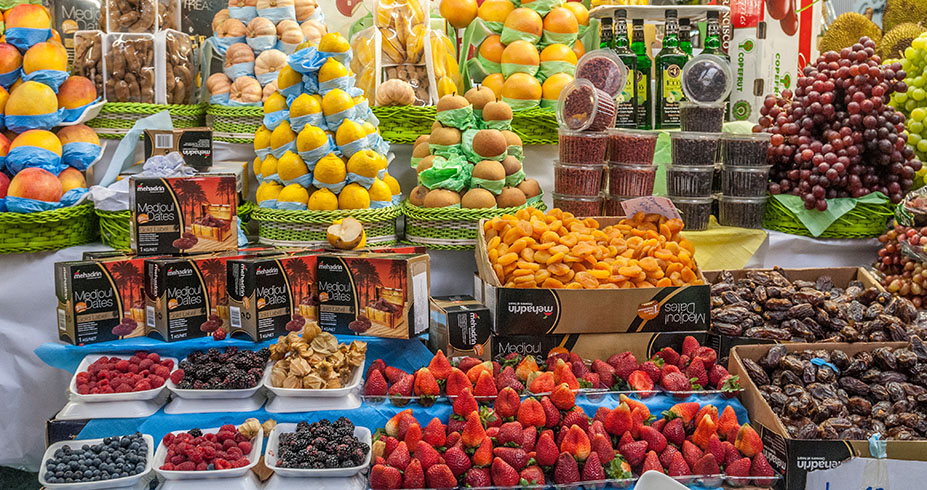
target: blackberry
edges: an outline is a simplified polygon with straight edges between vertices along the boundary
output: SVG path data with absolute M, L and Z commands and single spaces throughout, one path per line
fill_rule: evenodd
M 337 457 L 333 455 L 329 455 L 325 460 L 325 466 L 329 468 L 336 468 L 340 466 L 339 461 Z
M 195 428 L 187 432 L 195 438 L 197 437 L 201 437 L 203 434 L 201 430 L 197 428 Z

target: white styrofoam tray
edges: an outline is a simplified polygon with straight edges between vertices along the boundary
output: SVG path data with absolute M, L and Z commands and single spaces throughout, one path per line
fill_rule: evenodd
M 360 386 L 363 380 L 363 371 L 362 367 L 357 367 L 354 371 L 353 375 L 349 384 L 341 388 L 331 389 L 301 389 L 276 387 L 272 386 L 270 375 L 264 377 L 264 386 L 270 391 L 276 395 L 282 397 L 311 398 L 326 398 L 345 397 L 359 386 Z M 269 367 L 267 373 L 271 372 Z
M 103 357 L 113 358 L 114 357 L 127 360 L 133 356 L 108 356 L 104 354 L 92 354 L 84 357 L 71 379 L 69 386 L 69 397 L 73 400 L 81 402 L 104 402 L 135 401 L 152 400 L 158 397 L 169 382 L 169 377 L 165 380 L 165 384 L 160 387 L 148 390 L 123 393 L 101 394 L 91 394 L 83 395 L 78 393 L 76 380 L 77 374 L 86 371 L 90 364 Z M 168 359 L 174 361 L 174 370 L 178 365 L 177 359 L 170 357 L 161 357 L 162 360 Z
M 347 468 L 315 469 L 284 468 L 277 466 L 279 450 L 279 438 L 281 433 L 296 432 L 297 423 L 280 423 L 272 430 L 268 439 L 267 449 L 264 459 L 265 465 L 281 477 L 294 478 L 339 478 L 355 476 L 370 465 L 372 438 L 369 428 L 355 425 L 354 436 L 361 442 L 367 444 L 368 449 L 365 461 L 359 466 Z
M 168 389 L 178 397 L 186 399 L 211 400 L 232 399 L 240 399 L 249 398 L 256 394 L 262 387 L 265 384 L 269 382 L 272 363 L 265 364 L 263 376 L 254 387 L 246 389 L 229 389 L 215 390 L 193 389 L 179 389 L 176 384 L 169 380 L 167 384 Z
M 139 474 L 127 477 L 92 482 L 70 483 L 48 483 L 45 478 L 45 468 L 48 461 L 53 458 L 56 451 L 65 446 L 78 449 L 85 445 L 91 445 L 102 443 L 104 438 L 62 441 L 54 443 L 47 448 L 43 456 L 39 471 L 38 478 L 40 484 L 47 489 L 63 489 L 86 490 L 113 488 L 122 488 L 135 486 L 147 475 L 151 472 L 154 456 L 154 441 L 151 435 L 142 434 L 143 438 L 147 443 L 148 447 L 145 470 Z
M 260 429 L 257 435 L 251 439 L 252 450 L 248 457 L 249 465 L 243 467 L 220 470 L 193 471 L 162 470 L 158 469 L 165 463 L 167 452 L 166 446 L 162 441 L 158 446 L 157 450 L 154 455 L 153 467 L 156 473 L 161 477 L 168 480 L 191 480 L 233 478 L 241 477 L 249 473 L 257 463 L 262 454 L 263 434 L 263 429 Z M 200 430 L 205 434 L 218 432 L 220 427 Z M 172 431 L 171 434 L 178 434 L 187 432 L 187 430 Z

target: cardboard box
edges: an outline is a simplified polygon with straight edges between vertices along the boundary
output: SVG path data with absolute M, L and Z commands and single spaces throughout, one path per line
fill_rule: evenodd
M 783 423 L 764 399 L 748 374 L 742 360 L 746 358 L 757 360 L 768 352 L 770 345 L 736 346 L 731 350 L 729 367 L 731 374 L 738 375 L 744 390 L 739 397 L 749 414 L 751 424 L 756 428 L 764 443 L 763 453 L 776 471 L 786 475 L 781 489 L 788 490 L 804 490 L 807 473 L 814 470 L 834 468 L 851 457 L 871 457 L 868 440 L 800 440 L 791 438 Z M 784 345 L 789 353 L 808 349 L 829 351 L 840 349 L 851 355 L 863 351 L 870 351 L 878 347 L 905 347 L 910 344 L 902 342 L 886 342 L 882 343 L 836 343 L 820 344 L 792 343 Z M 891 441 L 886 441 L 887 458 L 920 461 L 927 460 L 927 441 Z
M 428 345 L 432 351 L 443 350 L 448 357 L 469 356 L 490 360 L 490 338 L 492 327 L 492 322 L 490 312 L 486 307 L 471 296 L 452 296 L 432 297 L 430 303 L 430 319 Z
M 543 335 L 527 335 L 521 336 L 493 335 L 491 339 L 491 358 L 503 357 L 513 352 L 523 355 L 533 355 L 540 361 L 545 360 L 551 349 L 558 347 L 574 352 L 584 359 L 607 359 L 614 354 L 628 350 L 639 360 L 649 359 L 655 353 L 668 346 L 680 350 L 684 337 L 691 335 L 704 345 L 707 334 L 703 331 L 693 332 L 593 334 Z
M 325 331 L 340 334 L 357 334 L 380 337 L 410 338 L 425 332 L 428 328 L 430 279 L 429 256 L 424 254 L 395 254 L 366 253 L 354 255 L 323 254 L 318 256 L 317 274 L 319 297 L 319 325 Z
M 289 333 L 285 326 L 298 314 L 307 321 L 318 321 L 319 304 L 316 277 L 316 251 L 291 254 L 232 259 L 226 263 L 230 334 L 242 332 L 256 342 L 263 342 Z
M 230 175 L 203 176 L 168 178 L 134 177 L 130 178 L 130 207 L 132 214 L 130 225 L 131 249 L 139 255 L 170 254 L 224 251 L 237 249 L 237 197 L 235 176 Z
M 207 170 L 213 165 L 213 133 L 211 128 L 204 127 L 190 128 L 168 130 L 146 129 L 144 133 L 144 154 L 146 160 L 152 156 L 159 155 L 166 155 L 172 152 L 179 152 L 187 165 L 199 170 Z

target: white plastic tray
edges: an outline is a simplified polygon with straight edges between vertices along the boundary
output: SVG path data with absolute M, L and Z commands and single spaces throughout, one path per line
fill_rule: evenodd
M 360 386 L 363 380 L 363 371 L 361 367 L 357 367 L 349 384 L 341 388 L 333 389 L 301 389 L 276 387 L 272 386 L 270 376 L 265 376 L 264 381 L 264 386 L 275 395 L 283 397 L 316 398 L 327 398 L 344 397 Z M 270 373 L 270 367 L 266 372 Z
M 367 480 L 363 475 L 358 475 L 348 478 L 288 478 L 277 475 L 273 475 L 264 485 L 263 490 L 303 490 L 307 489 L 318 490 L 363 490 L 368 489 Z M 225 488 L 221 490 L 231 490 Z
M 278 425 L 271 431 L 268 441 L 267 450 L 264 457 L 265 465 L 281 477 L 292 478 L 342 478 L 354 476 L 369 467 L 371 456 L 370 448 L 364 462 L 359 466 L 347 468 L 319 469 L 308 469 L 282 468 L 277 466 L 278 459 L 279 439 L 281 433 L 296 432 L 297 423 L 283 423 Z M 355 425 L 354 435 L 360 442 L 368 444 L 368 449 L 372 444 L 371 433 L 368 428 Z
M 220 470 L 198 471 L 172 471 L 158 469 L 164 464 L 167 452 L 167 449 L 164 443 L 159 443 L 157 450 L 154 456 L 153 468 L 159 476 L 167 480 L 191 480 L 218 479 L 242 477 L 249 473 L 257 463 L 262 454 L 263 434 L 263 429 L 260 429 L 257 435 L 251 439 L 252 449 L 251 453 L 248 455 L 249 465 L 243 467 Z M 207 429 L 200 429 L 204 434 L 209 433 L 216 433 L 221 429 L 218 427 Z M 172 431 L 171 434 L 178 434 L 187 432 L 187 430 Z
M 70 122 L 62 122 L 57 126 L 70 126 L 79 124 L 83 124 L 92 119 L 98 116 L 106 102 L 102 99 L 101 101 L 86 107 L 77 120 Z M 104 94 L 97 94 L 102 98 Z
M 157 412 L 167 401 L 170 396 L 169 392 L 165 390 L 152 400 L 138 400 L 118 401 L 103 403 L 87 403 L 76 400 L 69 400 L 61 410 L 56 414 L 55 420 L 111 419 L 136 418 L 147 417 Z
M 253 472 L 250 472 L 243 477 L 231 478 L 225 478 L 209 480 L 164 480 L 158 488 L 158 490 L 261 490 L 264 486 Z M 301 488 L 294 490 L 304 490 Z
M 170 380 L 166 383 L 169 390 L 178 397 L 186 399 L 205 400 L 238 399 L 250 398 L 260 390 L 264 384 L 268 383 L 270 377 L 272 362 L 265 365 L 263 377 L 253 388 L 243 389 L 208 390 L 200 389 L 180 389 Z
M 131 401 L 137 401 L 152 400 L 158 397 L 169 382 L 169 378 L 165 380 L 165 384 L 160 387 L 147 390 L 127 393 L 95 394 L 82 395 L 77 392 L 77 386 L 76 377 L 78 373 L 86 371 L 90 364 L 103 357 L 114 357 L 127 360 L 133 356 L 108 356 L 104 354 L 92 354 L 84 357 L 75 373 L 72 377 L 69 386 L 69 398 L 75 401 L 85 403 Z M 170 357 L 162 357 L 161 360 L 168 359 L 174 361 L 174 370 L 178 365 L 177 359 Z
M 62 441 L 50 445 L 46 450 L 43 456 L 38 476 L 39 483 L 47 489 L 64 489 L 85 490 L 132 487 L 136 485 L 151 472 L 154 455 L 154 441 L 151 435 L 141 434 L 148 445 L 145 470 L 141 473 L 127 477 L 100 481 L 76 483 L 48 483 L 44 477 L 46 462 L 53 458 L 56 451 L 64 446 L 68 446 L 75 450 L 86 444 L 92 445 L 104 442 L 104 438 L 93 439 Z

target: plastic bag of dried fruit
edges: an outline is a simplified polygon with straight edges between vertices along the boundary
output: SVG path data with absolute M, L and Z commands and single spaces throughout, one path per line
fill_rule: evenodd
M 426 21 L 430 6 L 430 0 L 376 0 L 373 10 L 375 34 L 380 39 L 374 39 L 374 49 L 378 56 L 376 64 L 375 86 L 379 87 L 383 81 L 398 80 L 405 82 L 412 88 L 414 94 L 413 105 L 434 105 L 438 98 L 436 69 L 431 60 L 435 55 L 431 47 L 439 44 L 431 42 L 432 34 Z M 439 71 L 444 74 L 447 70 L 443 48 L 438 54 L 443 61 Z M 363 82 L 367 85 L 371 84 L 372 78 L 365 78 Z
M 430 57 L 427 63 L 432 69 L 434 76 L 438 98 L 451 94 L 457 94 L 461 92 L 461 77 L 457 59 L 456 45 L 444 32 L 433 30 L 429 32 L 428 40 Z
M 355 34 L 351 41 L 351 47 L 354 54 L 350 64 L 351 71 L 357 76 L 355 86 L 363 90 L 366 98 L 371 101 L 375 100 L 378 83 L 378 70 L 380 55 L 379 43 L 381 38 L 376 27 L 370 27 Z

